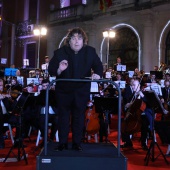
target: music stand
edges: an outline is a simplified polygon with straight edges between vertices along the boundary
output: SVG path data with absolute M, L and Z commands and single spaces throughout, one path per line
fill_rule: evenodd
M 146 91 L 148 92 L 144 92 L 146 98 L 149 103 L 148 103 L 152 109 L 152 120 L 153 118 L 152 125 L 152 133 L 153 137 L 146 155 L 144 161 L 145 161 L 145 165 L 148 165 L 148 163 L 151 156 L 152 163 L 153 162 L 157 159 L 159 155 L 156 158 L 155 155 L 154 151 L 155 149 L 155 145 L 156 145 L 164 159 L 167 164 L 169 164 L 169 163 L 166 158 L 161 149 L 156 141 L 155 136 L 154 121 L 155 113 L 158 112 L 163 114 L 163 108 L 160 101 L 158 97 L 154 91 Z
M 19 121 L 17 127 L 18 125 L 19 134 L 18 132 L 18 137 L 15 141 L 13 145 L 10 149 L 8 153 L 3 162 L 7 162 L 6 161 L 17 143 L 15 142 L 18 142 L 18 154 L 16 155 L 13 153 L 16 157 L 19 162 L 23 156 L 26 163 L 27 165 L 28 163 L 25 150 L 24 149 L 23 140 L 21 136 L 22 134 L 22 127 L 23 109 L 28 98 L 30 94 L 27 92 L 23 92 L 20 96 L 18 101 L 15 106 L 12 112 L 12 114 L 17 114 L 19 117 Z M 22 151 L 22 155 L 21 153 Z M 20 150 L 21 149 L 23 150 Z
M 112 114 L 118 113 L 118 98 L 111 98 L 107 97 L 109 98 L 98 97 L 94 97 L 95 112 L 98 113 L 99 113 L 100 124 L 100 128 L 99 132 L 100 140 L 102 143 L 102 139 L 104 135 L 106 137 L 105 141 L 108 142 L 109 142 L 108 139 L 108 127 L 110 119 L 109 118 L 110 113 L 114 113 Z M 103 130 L 102 128 L 103 126 Z

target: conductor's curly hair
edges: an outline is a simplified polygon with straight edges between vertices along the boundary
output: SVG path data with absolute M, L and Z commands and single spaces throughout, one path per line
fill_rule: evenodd
M 69 44 L 71 37 L 75 34 L 81 35 L 83 38 L 83 42 L 85 46 L 87 43 L 88 39 L 86 34 L 82 28 L 77 27 L 69 30 L 68 29 L 68 33 L 65 39 L 65 40 L 64 44 L 68 46 L 69 46 Z

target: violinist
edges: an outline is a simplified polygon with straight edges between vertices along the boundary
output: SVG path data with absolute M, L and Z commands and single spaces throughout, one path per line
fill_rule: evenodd
M 5 146 L 4 138 L 3 137 L 4 129 L 3 124 L 5 123 L 9 123 L 13 121 L 11 120 L 15 120 L 12 122 L 15 123 L 14 121 L 16 120 L 13 119 L 13 115 L 12 115 L 8 113 L 12 110 L 11 106 L 12 108 L 12 104 L 10 100 L 9 99 L 10 95 L 6 94 L 5 96 L 5 94 L 0 94 L 0 149 L 3 149 Z M 3 93 L 4 87 L 4 83 L 3 79 L 0 79 L 0 91 Z
M 141 114 L 139 115 L 140 117 L 141 129 L 141 146 L 143 150 L 148 150 L 146 143 L 148 128 L 149 125 L 152 125 L 152 111 L 147 105 L 147 101 L 145 97 L 143 92 L 140 89 L 140 82 L 138 80 L 134 80 L 132 84 L 132 89 L 134 93 L 134 95 L 132 96 L 134 100 L 139 99 L 143 101 L 146 105 L 146 107 L 140 112 Z M 119 147 L 124 148 L 132 147 L 133 146 L 132 142 L 130 138 L 131 133 L 128 132 L 128 130 L 124 131 L 123 129 L 122 131 L 122 141 L 125 142 L 124 144 Z M 132 104 L 135 101 L 131 101 L 125 104 L 125 108 L 127 108 L 126 112 L 127 111 L 131 108 Z M 137 109 L 141 109 L 140 108 L 136 108 L 136 113 L 137 111 Z M 123 127 L 126 128 L 128 127 Z M 151 127 L 152 129 L 152 126 Z

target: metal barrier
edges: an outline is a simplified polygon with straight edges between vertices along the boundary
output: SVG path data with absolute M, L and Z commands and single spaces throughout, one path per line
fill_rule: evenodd
M 93 80 L 89 79 L 56 79 L 51 82 L 47 88 L 46 93 L 46 98 L 45 115 L 45 126 L 44 143 L 44 153 L 46 157 L 47 153 L 47 145 L 48 129 L 48 113 L 49 97 L 49 90 L 53 83 L 60 81 L 69 82 L 105 82 L 110 83 L 115 86 L 118 91 L 118 136 L 117 141 L 118 139 L 117 148 L 117 152 L 119 158 L 120 156 L 120 145 L 121 129 L 121 91 L 118 85 L 119 84 L 117 84 L 113 81 L 106 79 Z

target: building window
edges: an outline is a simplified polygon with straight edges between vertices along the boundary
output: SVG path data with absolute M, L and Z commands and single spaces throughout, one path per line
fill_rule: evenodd
M 165 51 L 166 49 L 165 54 L 165 63 L 168 65 L 170 65 L 170 30 L 169 32 L 166 39 L 166 48 Z

